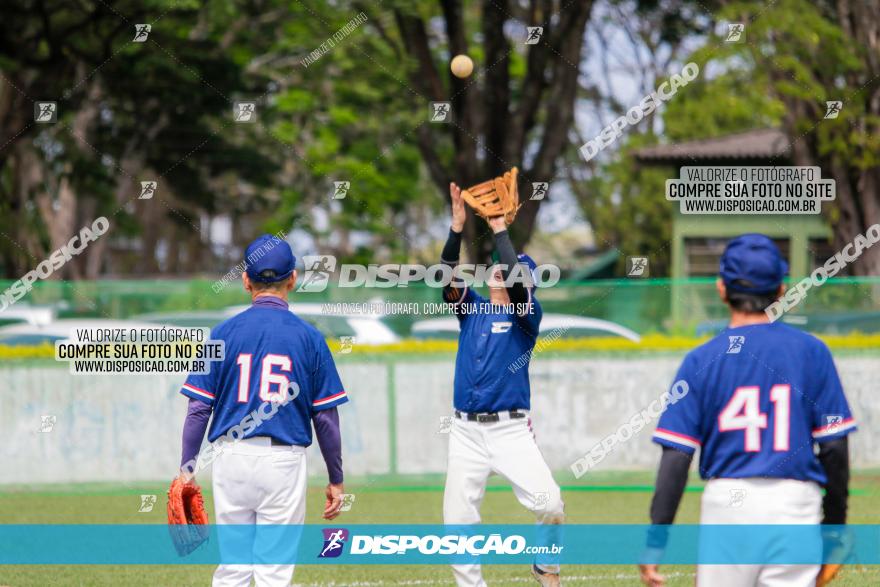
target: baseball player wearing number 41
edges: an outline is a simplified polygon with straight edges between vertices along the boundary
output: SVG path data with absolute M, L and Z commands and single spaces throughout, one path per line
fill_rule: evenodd
M 701 524 L 815 524 L 843 525 L 846 521 L 849 472 L 848 435 L 857 429 L 828 348 L 815 337 L 778 322 L 770 323 L 765 309 L 782 295 L 787 266 L 775 244 L 765 235 L 749 234 L 733 239 L 722 254 L 717 290 L 732 312 L 728 329 L 686 356 L 675 379 L 689 383 L 689 394 L 665 408 L 652 439 L 663 448 L 650 515 L 656 526 L 649 537 L 648 551 L 662 551 L 666 541 L 665 525 L 672 523 L 684 490 L 693 453 L 700 449 L 699 474 L 708 481 L 702 496 Z M 845 558 L 846 540 L 825 530 L 825 549 L 831 548 L 827 564 L 697 565 L 698 587 L 821 587 L 831 580 Z M 750 552 L 783 553 L 789 548 L 755 532 Z M 653 587 L 665 584 L 656 564 L 644 564 L 640 566 L 642 582 Z M 732 555 L 741 544 L 712 544 L 713 555 L 727 548 Z M 807 546 L 800 543 L 791 558 L 802 557 Z
M 208 418 L 213 415 L 207 439 L 212 442 L 234 436 L 231 442 L 222 444 L 213 466 L 213 492 L 217 524 L 230 525 L 293 525 L 304 524 L 307 492 L 306 449 L 312 442 L 312 424 L 329 473 L 324 519 L 333 519 L 339 514 L 344 493 L 339 422 L 336 407 L 348 401 L 327 344 L 320 332 L 288 310 L 287 296 L 296 283 L 295 258 L 287 242 L 265 234 L 247 246 L 243 285 L 253 299 L 252 307 L 215 327 L 210 339 L 225 341 L 224 360 L 212 364 L 209 374 L 190 374 L 180 392 L 191 399 L 184 427 L 182 464 L 193 463 L 207 428 Z M 221 564 L 214 573 L 213 587 L 247 587 L 253 578 L 258 587 L 290 586 L 294 565 L 268 564 Z M 181 479 L 192 484 L 192 470 L 182 465 Z M 278 552 L 270 542 L 261 540 L 259 548 Z M 260 560 L 260 552 L 253 552 L 254 561 Z M 256 423 L 255 413 L 266 415 Z
M 539 450 L 531 429 L 528 364 L 519 369 L 510 368 L 521 357 L 529 358 L 537 338 L 542 311 L 532 293 L 534 262 L 524 254 L 517 257 L 507 232 L 504 216 L 487 219 L 495 235 L 496 252 L 504 269 L 494 268 L 488 284 L 491 298 L 487 301 L 461 282 L 454 282 L 443 289 L 444 300 L 453 305 L 460 324 L 460 332 L 454 382 L 454 416 L 449 438 L 447 476 L 444 497 L 444 522 L 449 525 L 467 525 L 480 523 L 480 508 L 489 474 L 496 473 L 509 479 L 519 503 L 535 513 L 539 522 L 548 525 L 541 540 L 561 544 L 559 528 L 564 519 L 561 492 Z M 451 183 L 452 226 L 441 256 L 442 263 L 453 267 L 457 265 L 466 215 L 461 190 Z M 536 559 L 531 572 L 539 583 L 546 586 L 560 586 L 558 559 L 550 557 Z M 458 586 L 485 587 L 479 564 L 453 565 L 453 572 Z

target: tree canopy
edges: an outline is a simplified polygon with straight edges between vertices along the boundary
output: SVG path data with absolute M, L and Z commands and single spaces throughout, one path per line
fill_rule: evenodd
M 838 201 L 825 210 L 841 245 L 879 217 L 877 160 L 880 112 L 879 0 L 745 2 L 618 0 L 571 2 L 556 0 L 402 0 L 383 3 L 279 0 L 198 2 L 194 0 L 107 1 L 9 0 L 0 23 L 0 261 L 5 276 L 17 279 L 99 214 L 110 217 L 114 232 L 64 268 L 58 277 L 93 278 L 99 275 L 221 272 L 256 232 L 298 229 L 311 236 L 313 249 L 354 261 L 403 260 L 429 255 L 453 180 L 465 187 L 520 166 L 524 205 L 512 229 L 516 246 L 524 247 L 536 229 L 541 200 L 528 200 L 530 182 L 550 181 L 574 195 L 600 246 L 631 254 L 659 251 L 654 270 L 663 273 L 672 209 L 661 197 L 663 173 L 638 167 L 632 155 L 642 146 L 707 137 L 758 127 L 779 126 L 789 133 L 796 165 L 820 165 L 837 179 Z M 599 157 L 586 163 L 577 151 L 585 141 L 584 119 L 606 121 L 630 108 L 613 84 L 622 77 L 638 92 L 648 93 L 689 59 L 701 64 L 703 75 Z M 472 218 L 465 228 L 469 254 L 483 261 L 491 245 L 484 224 Z M 477 65 L 472 76 L 461 80 L 450 73 L 449 62 L 455 54 L 468 54 Z M 719 34 L 722 22 L 746 22 L 746 43 L 724 43 Z M 35 102 L 57 102 L 58 122 L 42 125 L 33 119 Z M 236 102 L 254 103 L 257 115 L 254 125 L 235 122 L 233 109 Z M 880 249 L 863 256 L 855 267 L 857 273 L 880 273 Z M 431 102 L 451 102 L 452 120 L 441 124 L 430 120 Z M 823 118 L 827 100 L 841 100 L 845 105 L 837 120 Z M 219 242 L 214 232 L 219 220 L 232 227 L 232 240 Z M 158 181 L 153 199 L 139 199 L 141 181 Z M 136 42 L 136 25 L 150 24 L 148 37 Z

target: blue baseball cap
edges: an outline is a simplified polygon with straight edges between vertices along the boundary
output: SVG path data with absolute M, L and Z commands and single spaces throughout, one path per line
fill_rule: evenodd
M 764 294 L 773 293 L 778 289 L 788 272 L 788 266 L 774 242 L 767 236 L 760 234 L 745 234 L 730 240 L 721 258 L 719 271 L 721 279 L 729 290 L 745 293 Z
M 534 271 L 537 267 L 536 263 L 529 255 L 525 254 L 518 254 L 517 257 L 518 262 L 524 263 L 528 266 L 530 271 Z M 495 264 L 500 262 L 500 256 L 497 251 L 493 251 L 491 255 L 491 263 Z
M 528 254 L 519 254 L 517 257 L 518 262 L 526 264 L 529 269 L 530 274 L 532 278 L 532 284 L 536 283 L 535 271 L 537 267 L 536 263 Z M 491 256 L 491 262 L 494 264 L 500 263 L 500 255 L 494 250 Z
M 530 271 L 533 272 L 536 270 L 537 266 L 536 262 L 527 254 L 520 254 L 516 257 L 520 263 L 524 263 L 528 266 Z
M 248 277 L 253 281 L 265 283 L 277 282 L 289 278 L 295 267 L 296 259 L 289 244 L 276 236 L 264 234 L 253 241 L 247 248 L 245 254 L 245 266 Z
M 528 266 L 532 282 L 531 287 L 535 286 L 537 282 L 535 271 L 536 271 L 537 265 L 535 261 L 527 254 L 519 254 L 517 257 L 518 261 L 527 265 Z

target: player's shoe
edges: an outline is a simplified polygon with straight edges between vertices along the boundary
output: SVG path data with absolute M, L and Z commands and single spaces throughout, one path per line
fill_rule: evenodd
M 532 574 L 539 584 L 545 587 L 559 587 L 562 585 L 559 573 L 551 573 L 543 571 L 533 564 L 532 569 Z

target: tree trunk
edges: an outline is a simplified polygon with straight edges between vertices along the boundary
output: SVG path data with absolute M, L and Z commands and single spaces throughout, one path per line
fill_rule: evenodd
M 569 144 L 568 133 L 574 121 L 574 106 L 585 30 L 593 4 L 592 0 L 564 3 L 555 17 L 553 0 L 532 0 L 528 24 L 545 28 L 539 44 L 527 46 L 526 75 L 514 92 L 510 75 L 510 44 L 503 30 L 511 9 L 510 0 L 485 0 L 483 4 L 482 27 L 484 63 L 478 63 L 473 77 L 462 80 L 447 72 L 446 90 L 433 56 L 423 20 L 413 12 L 395 10 L 395 16 L 405 48 L 417 63 L 410 73 L 410 80 L 425 102 L 416 106 L 427 111 L 429 101 L 452 101 L 453 124 L 422 123 L 417 133 L 420 152 L 433 181 L 448 200 L 448 183 L 453 180 L 465 187 L 499 175 L 514 165 L 520 168 L 520 194 L 527 199 L 532 181 L 553 181 L 564 148 Z M 468 43 L 460 0 L 440 0 L 450 56 L 468 53 Z M 463 240 L 471 261 L 486 262 L 495 245 L 487 224 L 469 211 Z M 521 250 L 534 232 L 540 201 L 526 200 L 511 230 L 515 246 Z M 438 154 L 437 144 L 442 133 L 450 133 L 455 152 L 449 169 Z M 528 169 L 524 169 L 528 153 L 536 153 Z M 533 132 L 539 120 L 542 124 L 538 133 Z M 510 103 L 513 95 L 519 96 L 516 104 Z
M 815 103 L 785 95 L 778 95 L 787 108 L 783 124 L 792 142 L 792 159 L 796 166 L 820 166 L 836 182 L 836 200 L 822 210 L 832 225 L 834 249 L 839 251 L 874 224 L 880 222 L 880 168 L 876 165 L 868 166 L 862 161 L 876 159 L 876 153 L 860 154 L 858 150 L 873 149 L 871 137 L 880 131 L 875 121 L 880 118 L 880 22 L 875 16 L 880 13 L 880 0 L 837 0 L 837 21 L 844 33 L 864 49 L 863 69 L 847 74 L 846 78 L 848 88 L 860 88 L 842 108 L 858 112 L 851 127 L 831 128 L 831 132 L 844 134 L 841 140 L 850 145 L 857 154 L 845 155 L 822 148 L 815 131 L 804 135 L 799 125 L 805 120 L 821 120 L 823 114 Z M 863 251 L 861 255 L 848 266 L 849 272 L 855 275 L 880 275 L 880 247 L 874 246 Z M 772 72 L 774 85 L 788 80 L 788 74 L 778 71 L 773 63 L 768 63 L 768 69 Z M 834 81 L 826 71 L 813 71 L 814 77 L 827 87 L 834 87 Z M 833 125 L 837 121 L 827 121 Z
M 845 33 L 855 40 L 855 44 L 863 49 L 865 71 L 853 73 L 847 81 L 849 86 L 863 89 L 865 115 L 859 122 L 859 133 L 866 138 L 880 134 L 880 125 L 875 121 L 880 120 L 880 44 L 880 0 L 838 0 L 838 22 Z M 835 228 L 835 241 L 844 244 L 851 241 L 858 233 L 864 233 L 869 226 L 880 222 L 880 168 L 876 164 L 867 168 L 857 169 L 851 166 L 847 175 L 835 173 L 839 188 L 841 181 L 847 181 L 855 197 L 853 208 L 859 212 L 859 217 Z M 880 246 L 874 246 L 864 251 L 853 264 L 853 273 L 860 275 L 880 275 Z M 873 144 L 869 141 L 862 148 L 871 149 Z M 875 161 L 878 154 L 872 153 Z

